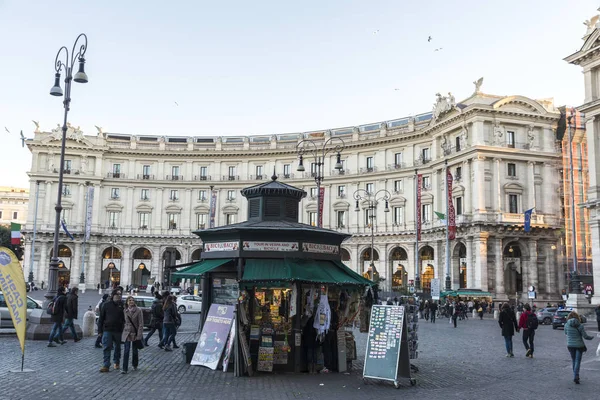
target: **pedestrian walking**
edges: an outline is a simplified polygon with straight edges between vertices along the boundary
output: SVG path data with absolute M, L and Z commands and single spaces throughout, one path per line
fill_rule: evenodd
M 95 313 L 99 316 L 102 305 L 106 302 L 109 296 L 106 292 L 98 303 L 95 308 Z M 97 348 L 102 348 L 102 337 L 100 325 L 98 324 L 99 320 L 98 318 L 97 324 L 97 328 L 98 334 L 96 339 L 95 346 Z
M 78 287 L 74 287 L 67 296 L 66 301 L 66 316 L 64 324 L 62 328 L 63 335 L 67 329 L 70 329 L 72 337 L 75 342 L 79 342 L 81 339 L 77 337 L 77 334 L 74 325 L 74 320 L 78 319 Z
M 580 384 L 580 375 L 579 377 L 580 366 L 583 354 L 587 349 L 583 339 L 590 340 L 594 338 L 587 334 L 579 316 L 575 311 L 571 311 L 567 317 L 567 321 L 564 327 L 564 332 L 567 338 L 567 347 L 572 359 L 572 365 L 574 380 L 576 384 Z
M 438 310 L 438 306 L 437 301 L 433 301 L 430 306 L 429 308 L 430 310 L 430 321 L 431 323 L 435 323 L 436 318 L 436 314 Z
M 524 304 L 524 311 L 521 315 L 518 326 L 523 330 L 523 334 L 522 338 L 526 351 L 526 357 L 533 358 L 534 350 L 534 343 L 535 331 L 538 327 L 538 323 L 537 316 L 532 312 L 529 304 Z
M 63 334 L 62 325 L 65 313 L 67 299 L 65 295 L 65 288 L 59 286 L 57 290 L 57 294 L 52 301 L 53 305 L 51 308 L 51 321 L 53 322 L 53 326 L 49 337 L 47 347 L 56 347 L 55 342 L 61 344 L 61 345 L 66 343 L 63 338 Z
M 41 288 L 43 291 L 45 283 L 43 280 L 41 283 Z
M 164 316 L 163 305 L 163 299 L 157 290 L 154 294 L 155 299 L 151 307 L 151 313 L 150 330 L 147 335 L 144 341 L 145 346 L 149 346 L 148 342 L 150 338 L 158 329 L 159 339 L 159 347 L 163 348 L 162 347 L 163 335 L 163 320 Z
M 600 333 L 600 304 L 596 307 L 595 311 L 597 324 L 598 330 Z
M 123 367 L 121 374 L 128 374 L 129 355 L 132 347 L 132 366 L 134 371 L 137 370 L 139 363 L 139 350 L 143 337 L 143 315 L 141 309 L 137 307 L 135 300 L 132 296 L 128 296 L 126 302 L 126 308 L 124 311 L 124 315 L 125 323 L 121 339 L 124 343 L 123 363 Z
M 514 357 L 513 348 L 513 343 L 512 339 L 515 333 L 520 331 L 517 323 L 515 314 L 507 303 L 505 303 L 502 308 L 498 321 L 505 341 L 505 345 L 507 353 L 506 357 Z
M 457 329 L 457 320 L 459 316 L 460 311 L 459 309 L 459 305 L 455 303 L 454 302 L 452 309 L 452 317 L 451 319 L 455 329 L 456 327 Z
M 174 296 L 170 295 L 167 295 L 163 307 L 164 314 L 163 321 L 163 339 L 160 347 L 164 346 L 164 351 L 172 351 L 170 344 L 173 343 L 176 332 L 176 322 L 178 315 L 174 301 Z
M 483 306 L 481 305 L 479 305 L 479 309 L 478 307 L 477 311 L 481 321 L 482 319 L 483 321 L 484 311 Z
M 100 372 L 109 372 L 111 351 L 114 349 L 113 360 L 115 370 L 120 369 L 121 347 L 121 338 L 125 323 L 123 306 L 121 301 L 122 291 L 116 289 L 111 292 L 111 299 L 105 302 L 101 307 L 98 325 L 99 325 L 99 332 L 102 336 L 103 354 L 103 365 L 100 369 Z

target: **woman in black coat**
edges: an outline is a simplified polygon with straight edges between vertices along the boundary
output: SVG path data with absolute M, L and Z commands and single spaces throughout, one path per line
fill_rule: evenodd
M 504 336 L 507 353 L 506 357 L 514 357 L 513 350 L 513 345 L 512 338 L 516 332 L 520 331 L 519 330 L 515 314 L 511 309 L 508 303 L 505 303 L 502 308 L 498 321 L 500 326 L 502 330 L 502 336 Z
M 65 295 L 65 287 L 60 286 L 57 291 L 57 295 L 52 301 L 54 305 L 52 308 L 51 319 L 53 323 L 53 327 L 48 340 L 48 347 L 54 347 L 56 346 L 53 342 L 64 344 L 66 343 L 63 338 L 63 333 L 62 324 L 64 319 L 64 315 L 66 310 L 66 305 L 67 299 Z

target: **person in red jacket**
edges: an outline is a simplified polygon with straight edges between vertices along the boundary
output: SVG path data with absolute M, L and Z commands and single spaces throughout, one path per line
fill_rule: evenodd
M 531 308 L 529 304 L 524 304 L 524 311 L 521 315 L 519 321 L 519 328 L 523 330 L 522 340 L 526 350 L 526 357 L 533 358 L 534 348 L 534 343 L 535 329 L 529 329 L 527 322 L 528 316 L 532 314 Z

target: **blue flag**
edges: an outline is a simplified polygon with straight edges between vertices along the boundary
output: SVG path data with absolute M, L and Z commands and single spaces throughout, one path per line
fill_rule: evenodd
M 72 240 L 74 240 L 74 239 L 73 235 L 68 231 L 64 218 L 62 221 L 61 219 L 61 224 L 64 231 L 67 236 Z
M 529 232 L 531 229 L 531 218 L 534 208 L 527 210 L 524 213 L 524 230 L 525 232 Z

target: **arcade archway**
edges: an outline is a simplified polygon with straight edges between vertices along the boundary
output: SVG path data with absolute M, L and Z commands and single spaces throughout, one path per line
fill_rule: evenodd
M 434 260 L 434 249 L 430 246 L 427 245 L 420 249 L 420 261 L 422 266 L 421 277 L 421 288 L 424 293 L 431 293 L 431 280 L 435 277 Z
M 59 263 L 58 268 L 58 272 L 59 286 L 67 286 L 70 282 L 70 277 L 72 258 L 72 253 L 71 249 L 67 246 L 63 245 L 59 245 L 58 254 Z M 53 248 L 50 251 L 50 261 L 53 256 Z
M 120 249 L 115 246 L 111 246 L 104 249 L 102 253 L 102 266 L 101 279 L 103 288 L 115 287 L 120 285 L 121 276 L 122 254 Z
M 514 293 L 523 292 L 522 252 L 521 245 L 517 242 L 510 242 L 505 246 L 503 251 L 504 271 L 504 281 L 506 293 Z
M 405 249 L 401 247 L 397 247 L 392 250 L 390 258 L 390 267 L 392 279 L 391 285 L 392 291 L 400 291 L 407 287 L 407 277 L 408 273 L 407 271 L 408 255 Z
M 376 250 L 369 247 L 362 252 L 360 257 L 363 274 L 364 277 L 375 280 L 379 275 L 378 269 L 379 261 L 379 254 Z M 375 276 L 371 278 L 371 262 L 373 262 L 375 269 Z

